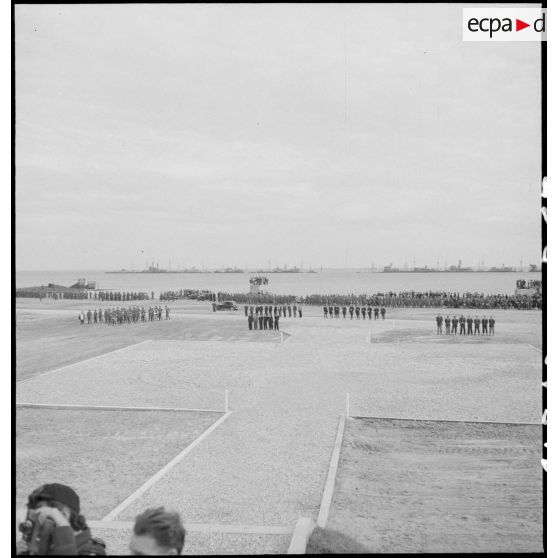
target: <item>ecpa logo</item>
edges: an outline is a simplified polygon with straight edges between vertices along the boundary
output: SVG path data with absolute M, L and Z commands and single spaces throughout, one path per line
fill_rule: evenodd
M 546 40 L 546 9 L 538 8 L 463 8 L 463 41 L 537 41 Z

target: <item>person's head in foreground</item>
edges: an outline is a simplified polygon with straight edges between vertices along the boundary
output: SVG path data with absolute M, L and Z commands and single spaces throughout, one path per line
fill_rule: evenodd
M 78 495 L 71 487 L 57 483 L 41 485 L 28 496 L 26 520 L 19 526 L 22 533 L 22 540 L 18 542 L 17 554 L 76 555 L 80 554 L 95 555 L 105 555 L 105 544 L 99 539 L 93 539 L 86 523 L 84 516 L 80 514 L 80 500 Z
M 176 512 L 165 511 L 164 507 L 147 509 L 136 517 L 132 537 L 129 544 L 129 548 L 132 555 L 180 555 L 183 549 L 186 532 L 181 520 L 180 515 Z

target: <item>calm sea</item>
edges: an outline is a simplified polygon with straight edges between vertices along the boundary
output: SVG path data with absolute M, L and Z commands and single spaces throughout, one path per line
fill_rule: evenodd
M 541 279 L 541 273 L 517 272 L 479 272 L 397 273 L 381 273 L 359 272 L 352 270 L 326 270 L 316 273 L 270 273 L 265 275 L 270 279 L 266 289 L 272 293 L 302 296 L 312 294 L 357 294 L 393 291 L 397 292 L 412 290 L 419 291 L 438 290 L 456 292 L 473 292 L 513 294 L 517 279 Z M 257 273 L 239 273 L 235 274 L 211 273 L 114 274 L 101 271 L 77 271 L 16 271 L 16 287 L 25 287 L 45 285 L 51 283 L 67 286 L 74 284 L 80 278 L 97 282 L 97 288 L 127 291 L 153 291 L 158 295 L 161 291 L 185 289 L 196 289 L 219 290 L 225 292 L 249 292 L 249 278 Z

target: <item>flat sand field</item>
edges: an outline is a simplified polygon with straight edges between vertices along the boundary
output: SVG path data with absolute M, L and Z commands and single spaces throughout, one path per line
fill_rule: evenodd
M 172 407 L 223 410 L 225 389 L 229 391 L 230 416 L 160 480 L 117 515 L 116 521 L 132 521 L 137 513 L 151 505 L 164 505 L 179 510 L 187 524 L 255 525 L 260 527 L 293 526 L 300 516 L 317 518 L 334 442 L 339 415 L 345 411 L 345 394 L 349 392 L 351 415 L 403 419 L 478 421 L 541 424 L 541 313 L 534 311 L 495 311 L 496 333 L 495 337 L 436 336 L 435 311 L 411 309 L 389 310 L 385 320 L 323 319 L 321 308 L 303 308 L 303 318 L 281 318 L 281 329 L 288 333 L 283 344 L 277 331 L 249 331 L 243 309 L 235 313 L 212 313 L 209 303 L 181 302 L 170 304 L 172 320 L 110 327 L 103 324 L 79 326 L 78 312 L 91 306 L 85 301 L 35 301 L 17 299 L 17 401 L 50 404 Z M 136 454 L 138 462 L 154 448 L 168 460 L 173 452 L 162 447 L 160 442 L 133 432 L 151 432 L 147 423 L 140 427 L 129 426 L 129 453 L 118 454 L 109 443 L 106 455 L 67 456 L 67 476 L 63 465 L 58 474 L 72 482 L 71 461 L 93 461 L 101 471 L 105 460 L 114 464 L 114 474 L 130 475 L 125 492 L 134 492 L 152 473 L 129 458 Z M 33 489 L 44 461 L 33 459 L 33 447 L 39 455 L 45 448 L 28 433 L 17 437 L 17 454 L 23 454 L 29 471 L 15 473 L 23 494 Z M 517 485 L 508 484 L 509 470 L 500 475 L 489 459 L 473 452 L 463 464 L 463 475 L 474 465 L 481 479 L 485 469 L 504 499 L 515 493 Z M 285 552 L 283 536 L 247 536 L 244 553 Z M 518 482 L 536 503 L 539 498 L 540 458 L 535 458 L 538 468 L 526 469 Z M 173 414 L 165 414 L 165 420 L 153 417 L 154 429 L 169 430 L 172 443 L 187 445 L 186 438 L 179 439 L 180 426 L 170 424 Z M 207 538 L 208 553 L 228 553 L 234 546 L 223 533 Z M 445 477 L 441 476 L 437 511 L 457 505 L 455 490 L 444 491 Z M 409 552 L 424 550 L 424 532 L 415 527 L 406 534 Z M 484 436 L 467 430 L 453 436 L 458 447 L 481 443 Z M 54 412 L 69 417 L 78 411 L 32 409 L 36 422 L 47 424 Z M 403 531 L 408 523 L 404 501 L 391 519 Z M 414 486 L 411 477 L 407 490 L 427 508 L 431 501 L 423 498 L 420 484 Z M 107 504 L 104 499 L 98 507 L 91 501 L 88 519 L 100 520 Z M 488 523 L 483 542 L 503 536 L 496 523 Z M 531 523 L 515 525 L 526 541 L 536 540 Z M 449 533 L 436 548 L 452 552 L 455 540 Z M 119 548 L 123 545 L 121 530 L 106 538 Z M 94 414 L 86 429 L 93 434 L 100 411 L 89 411 Z M 72 438 L 72 427 L 60 427 L 52 432 Z M 384 435 L 370 447 L 381 446 L 390 436 Z M 492 444 L 495 432 L 486 432 L 486 443 Z M 403 461 L 417 459 L 411 453 L 400 456 Z M 525 544 L 533 551 L 540 551 L 540 544 Z M 509 430 L 503 430 L 503 445 L 508 443 Z M 461 461 L 453 455 L 456 472 Z M 87 450 L 76 442 L 79 454 Z M 386 476 L 386 484 L 397 481 Z M 370 500 L 372 510 L 378 501 Z
M 459 422 L 439 422 L 374 419 L 348 419 L 346 426 L 328 527 L 349 535 L 362 544 L 372 553 L 431 553 L 448 552 L 451 538 L 451 552 L 542 552 L 542 479 L 540 463 L 541 426 Z
M 16 502 L 18 507 L 25 504 L 30 486 L 51 482 L 62 482 L 74 487 L 80 496 L 82 507 L 90 518 L 101 518 L 113 509 L 148 478 L 154 474 L 220 417 L 218 413 L 195 413 L 148 411 L 144 412 L 122 411 L 42 409 L 38 408 L 22 408 L 17 411 L 16 424 L 17 449 L 16 464 L 17 471 Z
M 46 371 L 77 362 L 150 339 L 182 339 L 189 338 L 204 340 L 215 338 L 232 340 L 245 338 L 247 334 L 230 315 L 213 313 L 209 304 L 193 302 L 169 303 L 171 310 L 171 320 L 112 326 L 103 323 L 80 326 L 78 316 L 80 311 L 117 307 L 116 303 L 95 301 L 92 305 L 90 301 L 70 300 L 55 300 L 17 299 L 16 307 L 17 379 L 21 380 Z M 256 335 L 251 335 L 250 340 L 268 342 L 279 342 L 279 336 L 263 331 Z M 157 301 L 150 301 L 143 306 L 160 305 Z

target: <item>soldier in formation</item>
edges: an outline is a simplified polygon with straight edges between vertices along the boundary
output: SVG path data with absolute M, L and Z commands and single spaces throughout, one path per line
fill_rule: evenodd
M 274 306 L 267 305 L 263 306 L 257 306 L 255 307 L 249 306 L 247 313 L 248 330 L 271 330 L 278 331 L 281 315 L 285 318 L 289 312 L 289 316 L 296 315 L 295 308 L 283 306 Z M 302 317 L 302 310 L 299 308 L 299 317 Z M 328 312 L 324 312 L 324 318 L 327 318 Z
M 480 335 L 480 320 L 478 316 L 475 316 L 474 323 L 474 334 L 476 335 Z
M 166 320 L 170 319 L 170 308 L 166 305 L 163 311 L 163 306 L 150 306 L 147 312 L 145 307 L 133 306 L 128 307 L 121 307 L 89 310 L 85 314 L 82 310 L 78 316 L 81 325 L 84 325 L 87 318 L 87 324 L 104 323 L 108 325 L 120 325 L 129 323 L 146 322 L 146 316 L 149 316 L 149 321 L 162 320 L 163 312 L 165 312 Z
M 330 318 L 340 319 L 342 314 L 343 319 L 346 319 L 348 313 L 351 320 L 353 318 L 366 320 L 366 316 L 368 316 L 368 320 L 372 320 L 372 313 L 374 313 L 374 319 L 378 320 L 381 313 L 382 319 L 385 319 L 386 311 L 385 307 L 377 307 L 373 308 L 371 305 L 363 306 L 329 306 L 323 305 L 323 315 L 324 319 L 332 319 Z
M 445 335 L 457 335 L 457 327 L 459 323 L 460 329 L 459 334 L 464 335 L 481 335 L 480 329 L 482 325 L 482 335 L 494 335 L 495 320 L 492 315 L 488 320 L 485 315 L 481 320 L 478 315 L 473 318 L 470 314 L 466 319 L 462 314 L 459 319 L 455 316 L 451 320 L 449 314 L 444 320 L 441 314 L 438 314 L 435 319 L 437 326 L 437 334 L 442 334 L 442 326 L 445 321 Z
M 462 313 L 459 319 L 460 331 L 460 335 L 464 335 L 466 331 L 466 320 Z
M 436 317 L 437 329 L 437 334 L 441 335 L 442 334 L 442 330 L 443 318 L 441 314 L 438 314 Z
M 459 322 L 455 314 L 452 320 L 451 319 L 452 327 L 451 333 L 457 335 L 457 327 Z

